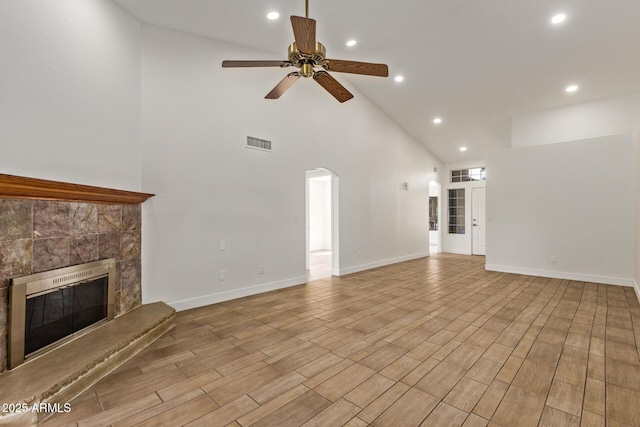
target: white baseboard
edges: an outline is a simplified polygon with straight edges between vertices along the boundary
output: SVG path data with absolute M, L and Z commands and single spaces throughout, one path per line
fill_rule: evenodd
M 551 278 L 562 279 L 595 283 L 615 285 L 630 287 L 635 287 L 637 294 L 639 290 L 633 279 L 616 277 L 600 276 L 576 273 L 543 270 L 499 265 L 490 264 L 486 264 L 485 269 L 489 271 L 493 271 L 510 273 Z
M 640 284 L 636 281 L 634 279 L 634 289 L 639 302 L 640 302 Z
M 280 289 L 307 283 L 307 277 L 305 276 L 270 283 L 257 285 L 234 290 L 216 293 L 189 299 L 171 302 L 166 303 L 177 311 L 181 311 L 231 300 Z
M 377 261 L 370 263 L 353 266 L 340 269 L 340 276 L 359 272 L 375 268 L 393 264 L 401 262 L 408 261 L 425 257 L 429 256 L 429 251 L 421 253 L 395 258 Z

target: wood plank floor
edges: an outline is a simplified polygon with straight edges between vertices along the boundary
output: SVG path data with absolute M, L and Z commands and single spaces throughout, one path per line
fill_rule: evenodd
M 313 426 L 581 426 L 640 426 L 640 306 L 632 288 L 559 280 L 484 271 L 484 258 L 442 254 L 342 277 L 319 280 L 305 285 L 178 313 L 177 327 L 72 402 L 71 413 L 57 414 L 44 423 L 50 426 Z
M 310 251 L 309 258 L 309 270 L 307 270 L 307 280 L 310 281 L 331 277 L 332 259 L 331 260 L 332 252 L 329 250 L 319 250 L 315 251 Z

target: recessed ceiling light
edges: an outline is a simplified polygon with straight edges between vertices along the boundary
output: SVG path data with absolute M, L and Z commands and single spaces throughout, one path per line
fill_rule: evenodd
M 277 12 L 274 11 L 267 14 L 267 18 L 270 20 L 274 20 L 279 18 L 280 14 Z
M 437 117 L 433 119 L 433 122 L 434 124 L 438 124 L 442 123 L 442 119 L 439 117 Z
M 357 42 L 356 40 L 351 40 L 347 41 L 346 45 L 350 47 L 354 46 L 358 43 Z
M 565 91 L 569 93 L 572 93 L 577 91 L 579 87 L 576 85 L 571 85 L 566 87 Z
M 553 24 L 559 24 L 565 21 L 567 17 L 563 12 L 552 17 L 551 22 Z
M 458 149 L 462 152 L 467 151 L 467 147 L 463 146 Z
M 400 75 L 396 75 L 398 76 L 395 76 L 394 80 L 397 82 L 402 82 L 404 79 L 404 77 Z

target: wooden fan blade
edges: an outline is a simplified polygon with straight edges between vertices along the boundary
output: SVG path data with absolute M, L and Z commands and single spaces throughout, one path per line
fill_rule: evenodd
M 265 97 L 267 99 L 278 99 L 301 77 L 299 72 L 293 72 L 284 77 Z
M 330 71 L 375 76 L 388 77 L 388 66 L 385 64 L 379 64 L 344 60 L 328 59 L 324 68 Z
M 289 61 L 279 61 L 275 60 L 271 61 L 267 60 L 224 60 L 222 63 L 222 67 L 226 68 L 237 67 L 287 67 L 292 65 Z
M 319 71 L 314 73 L 313 78 L 317 82 L 341 103 L 342 103 L 354 97 L 352 94 L 334 78 L 328 73 L 325 71 Z
M 296 45 L 299 51 L 305 54 L 311 55 L 315 52 L 316 42 L 316 21 L 312 19 L 295 16 L 291 16 L 291 21 Z

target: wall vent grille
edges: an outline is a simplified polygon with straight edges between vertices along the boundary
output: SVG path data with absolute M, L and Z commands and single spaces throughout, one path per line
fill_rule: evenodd
M 257 138 L 253 137 L 247 136 L 247 140 L 246 147 L 248 148 L 255 149 L 263 151 L 267 151 L 271 152 L 272 150 L 272 142 L 270 141 Z

